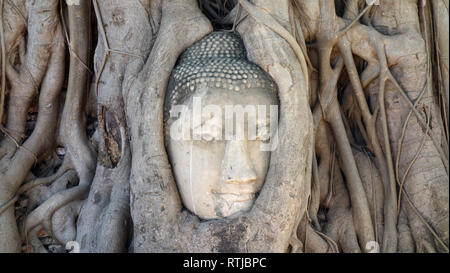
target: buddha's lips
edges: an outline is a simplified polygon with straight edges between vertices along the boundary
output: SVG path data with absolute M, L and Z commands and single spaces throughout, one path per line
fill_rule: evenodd
M 254 193 L 245 193 L 241 194 L 229 193 L 214 193 L 219 196 L 220 196 L 220 198 L 224 199 L 230 202 L 244 202 L 249 201 L 254 199 L 255 195 Z

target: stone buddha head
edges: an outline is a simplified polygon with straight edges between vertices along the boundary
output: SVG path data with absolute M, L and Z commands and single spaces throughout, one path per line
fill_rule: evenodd
M 278 101 L 275 84 L 269 75 L 259 67 L 247 60 L 243 43 L 238 35 L 228 32 L 213 32 L 186 50 L 180 57 L 170 77 L 164 109 L 165 143 L 174 175 L 184 206 L 202 219 L 213 219 L 237 215 L 250 209 L 264 182 L 270 159 L 270 150 L 262 148 L 264 144 L 269 143 L 274 136 L 274 125 L 278 120 Z

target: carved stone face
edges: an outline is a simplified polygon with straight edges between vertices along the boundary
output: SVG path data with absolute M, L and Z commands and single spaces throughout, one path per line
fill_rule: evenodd
M 274 132 L 270 122 L 279 118 L 271 113 L 270 108 L 279 104 L 276 95 L 276 87 L 270 76 L 259 67 L 247 60 L 243 43 L 239 36 L 229 32 L 213 32 L 186 50 L 180 58 L 171 75 L 166 96 L 164 125 L 166 146 L 173 171 L 184 206 L 199 217 L 205 219 L 228 217 L 250 209 L 264 181 L 269 164 L 270 153 L 263 149 L 261 145 L 270 141 L 270 137 Z M 228 109 L 243 106 L 241 118 Z M 174 137 L 172 130 L 183 126 L 182 137 Z M 264 113 L 260 112 L 259 108 L 264 108 Z M 184 115 L 179 113 L 182 107 Z M 187 121 L 184 117 L 191 117 Z
M 261 150 L 261 144 L 269 141 L 268 136 L 270 125 L 269 109 L 270 105 L 277 105 L 276 97 L 267 90 L 260 88 L 251 89 L 244 92 L 238 92 L 217 88 L 201 87 L 183 103 L 191 114 L 193 113 L 194 98 L 201 101 L 203 109 L 201 116 L 201 129 L 196 136 L 195 129 L 189 126 L 192 140 L 174 139 L 168 132 L 176 120 L 171 118 L 166 124 L 166 144 L 176 181 L 185 207 L 201 218 L 210 219 L 230 216 L 238 212 L 249 210 L 263 184 L 269 164 L 270 152 Z M 240 139 L 227 140 L 225 136 L 226 119 L 225 106 L 236 106 L 265 107 L 267 115 L 263 117 L 258 115 L 256 111 L 247 111 L 248 115 L 244 122 L 236 122 L 236 116 L 232 121 L 236 132 L 242 129 L 244 133 Z M 249 140 L 248 121 L 256 120 L 255 139 Z M 211 112 L 207 111 L 205 105 L 214 105 L 220 107 L 221 111 Z M 194 141 L 194 136 L 201 139 Z

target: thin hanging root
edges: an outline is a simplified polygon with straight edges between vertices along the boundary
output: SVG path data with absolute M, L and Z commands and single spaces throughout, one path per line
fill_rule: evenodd
M 395 165 L 396 176 L 397 180 L 400 176 L 399 172 L 400 166 L 399 168 L 400 156 L 403 149 L 403 142 L 406 135 L 406 130 L 410 119 L 412 114 L 412 110 L 410 110 L 407 116 L 403 126 L 402 128 L 402 132 L 398 142 L 398 149 L 396 157 L 396 167 Z M 415 102 L 414 105 L 416 108 L 425 93 L 426 89 L 426 85 L 424 85 L 424 87 Z M 399 209 L 398 211 L 398 215 L 400 212 L 400 201 L 398 204 Z
M 430 225 L 423 217 L 420 213 L 419 211 L 412 202 L 409 196 L 404 188 L 402 189 L 403 193 L 408 203 L 420 220 L 430 232 L 433 236 L 448 254 L 449 250 L 448 248 L 439 236 Z
M 0 127 L 1 125 L 3 120 L 3 116 L 6 87 L 6 52 L 3 23 L 3 11 L 4 1 L 0 0 L 0 28 L 1 50 L 1 80 L 0 101 Z
M 418 120 L 424 128 L 428 128 L 427 124 L 423 117 L 419 112 L 410 99 L 404 90 L 392 74 L 388 68 L 387 75 L 388 77 L 398 90 L 407 103 L 408 105 L 416 116 Z M 443 161 L 447 174 L 449 174 L 449 170 L 448 155 L 444 152 L 435 135 L 432 130 L 427 129 L 432 140 L 435 146 L 438 151 L 442 161 Z
M 359 22 L 359 19 L 365 15 L 368 11 L 370 11 L 373 6 L 373 4 L 369 4 L 371 5 L 368 5 L 360 12 L 358 16 L 354 18 L 350 24 L 349 24 L 342 30 L 337 34 L 336 40 L 340 40 L 355 24 Z
M 321 232 L 316 230 L 313 231 L 316 233 L 325 240 L 331 249 L 332 253 L 339 253 L 339 248 L 337 244 L 332 238 Z
M 23 150 L 28 152 L 34 159 L 34 163 L 35 165 L 38 161 L 37 155 L 32 151 L 24 146 L 19 144 L 19 142 L 12 136 L 11 135 L 6 128 L 4 128 L 0 123 L 0 132 L 4 133 L 14 144 L 17 150 L 18 149 L 23 149 Z
M 328 80 L 325 87 L 320 90 L 318 97 L 318 104 L 313 111 L 313 115 L 315 130 L 316 131 L 322 119 L 325 120 L 326 115 L 325 112 L 328 111 L 329 107 L 337 98 L 334 94 L 340 75 L 344 67 L 344 62 L 342 58 L 338 58 L 336 65 L 334 69 L 332 69 L 332 75 L 328 77 Z
M 4 204 L 0 206 L 0 215 L 4 212 L 12 205 L 17 201 L 19 197 L 18 196 L 17 194 L 16 196 L 15 196 L 7 202 Z
M 237 7 L 238 5 L 237 10 L 233 23 L 232 29 L 233 33 L 235 31 L 237 26 L 240 23 L 237 21 L 241 21 L 239 19 L 241 15 L 242 7 L 238 2 Z
M 305 251 L 310 250 L 313 252 L 322 252 L 335 253 L 339 253 L 339 249 L 337 243 L 331 238 L 325 234 L 321 232 L 314 229 L 309 222 L 306 223 L 305 232 L 304 247 Z M 326 243 L 326 251 L 324 247 Z
M 289 4 L 289 20 L 291 24 L 291 29 L 293 33 L 293 35 L 301 49 L 304 54 L 308 67 L 310 73 L 313 72 L 317 72 L 317 70 L 312 64 L 308 54 L 307 53 L 307 47 L 302 28 L 299 21 L 295 19 L 300 17 L 299 13 L 302 13 L 302 11 L 298 9 L 296 1 L 290 1 Z
M 400 213 L 400 204 L 402 196 L 404 185 L 405 182 L 409 172 L 412 167 L 416 161 L 418 159 L 421 152 L 422 151 L 427 138 L 428 130 L 428 126 L 425 132 L 425 133 L 418 150 L 410 163 L 407 168 L 400 183 L 399 184 L 400 186 L 398 196 L 398 206 L 397 217 Z M 429 125 L 431 118 L 430 116 L 427 123 L 427 125 Z M 399 155 L 397 161 L 398 163 L 399 161 Z M 400 155 L 400 152 L 397 154 Z M 408 115 L 409 119 L 410 115 Z M 405 123 L 405 127 L 406 129 L 406 125 Z
M 89 190 L 90 186 L 83 184 L 57 193 L 43 203 L 29 214 L 25 221 L 24 232 L 23 230 L 22 238 L 25 239 L 28 233 L 31 229 L 35 227 L 39 224 L 44 224 L 48 230 L 46 231 L 50 234 L 52 233 L 51 228 L 51 219 L 54 213 L 60 208 L 75 200 L 81 199 L 85 198 Z
M 389 132 L 388 132 L 386 115 L 384 107 L 384 93 L 386 80 L 391 80 L 407 102 L 411 110 L 426 129 L 425 139 L 428 131 L 430 132 L 430 136 L 439 152 L 444 163 L 448 174 L 448 161 L 446 161 L 446 157 L 441 154 L 442 149 L 437 144 L 434 140 L 434 135 L 431 131 L 429 122 L 428 121 L 424 123 L 423 118 L 409 98 L 406 93 L 392 74 L 387 64 L 386 54 L 384 50 L 384 46 L 377 47 L 377 54 L 380 60 L 380 85 L 379 104 L 382 117 L 383 127 L 383 132 L 386 148 L 386 158 L 388 159 L 390 176 L 392 175 L 399 186 L 405 197 L 405 198 L 415 213 L 430 232 L 444 249 L 449 253 L 449 249 L 433 229 L 422 216 L 410 199 L 406 191 L 403 187 L 403 180 L 400 184 L 395 178 L 392 160 L 392 156 L 389 139 Z M 410 165 L 411 166 L 414 162 L 416 158 L 414 158 Z M 391 185 L 394 189 L 397 187 Z M 401 197 L 401 193 L 399 193 L 399 197 Z M 420 153 L 418 152 L 416 156 Z

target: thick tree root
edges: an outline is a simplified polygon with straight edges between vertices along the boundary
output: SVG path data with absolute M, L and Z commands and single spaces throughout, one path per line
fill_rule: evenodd
M 25 220 L 24 229 L 22 236 L 23 240 L 27 236 L 28 232 L 39 224 L 43 224 L 48 233 L 52 235 L 52 230 L 51 221 L 52 217 L 56 211 L 66 205 L 75 200 L 84 199 L 89 191 L 89 187 L 85 185 L 78 185 L 78 186 L 59 192 L 54 195 L 40 205 L 29 214 Z

